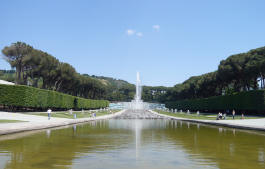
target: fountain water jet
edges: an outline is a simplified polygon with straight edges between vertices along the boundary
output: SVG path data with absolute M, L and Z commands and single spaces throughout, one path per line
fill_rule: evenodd
M 142 94 L 142 88 L 141 83 L 140 76 L 139 72 L 137 72 L 136 77 L 136 93 L 133 100 L 130 101 L 132 102 L 124 102 L 114 103 L 110 103 L 110 108 L 113 109 L 121 109 L 138 110 L 142 110 L 159 109 L 163 109 L 165 108 L 165 104 L 151 103 L 143 102 L 142 98 L 141 100 Z
M 117 118 L 126 119 L 154 119 L 161 118 L 160 116 L 149 112 L 150 109 L 152 104 L 145 102 L 141 99 L 142 92 L 142 88 L 140 78 L 139 72 L 137 72 L 136 81 L 136 93 L 134 98 L 135 99 L 130 102 L 127 102 L 123 103 L 124 107 L 129 110 L 126 111 L 119 116 L 115 117 Z M 137 126 L 137 125 L 138 124 L 134 125 Z
M 142 101 L 141 98 L 142 87 L 141 84 L 139 72 L 137 72 L 136 83 L 136 90 L 135 101 L 139 101 L 137 102 Z
M 141 100 L 142 92 L 142 88 L 140 79 L 140 75 L 139 72 L 137 72 L 136 77 L 136 93 L 134 98 L 135 99 L 131 101 L 130 105 L 130 109 L 137 110 L 147 110 L 149 108 L 148 103 L 144 103 L 142 99 Z

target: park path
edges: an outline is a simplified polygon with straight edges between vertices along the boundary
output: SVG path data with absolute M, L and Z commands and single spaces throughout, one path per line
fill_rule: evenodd
M 175 120 L 179 120 L 192 122 L 208 124 L 213 125 L 229 127 L 236 128 L 244 129 L 255 130 L 265 131 L 265 118 L 255 119 L 234 120 L 202 120 L 192 119 L 177 117 L 161 114 L 158 113 L 151 110 L 150 111 L 150 112 L 156 115 L 162 116 L 162 117 L 171 119 Z
M 71 119 L 63 118 L 59 118 L 53 117 L 49 120 L 48 121 L 48 117 L 35 115 L 31 115 L 19 113 L 0 112 L 0 121 L 1 119 L 8 120 L 17 120 L 24 121 L 26 122 L 10 123 L 0 123 L 0 135 L 15 133 L 26 131 L 37 130 L 56 127 L 64 126 L 74 124 L 87 122 L 96 120 L 100 120 L 112 118 L 121 114 L 126 110 L 122 110 L 118 112 L 113 114 L 87 118 Z

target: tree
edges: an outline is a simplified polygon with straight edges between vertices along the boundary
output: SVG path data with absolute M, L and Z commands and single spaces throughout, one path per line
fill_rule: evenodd
M 8 62 L 10 63 L 11 67 L 15 67 L 16 69 L 16 83 L 18 84 L 22 84 L 26 82 L 22 80 L 22 76 L 24 75 L 23 62 L 22 62 L 24 57 L 29 54 L 32 50 L 32 47 L 26 44 L 27 43 L 19 42 L 15 42 L 17 43 L 13 43 L 11 46 L 5 47 L 2 51 L 2 52 L 5 56 Z

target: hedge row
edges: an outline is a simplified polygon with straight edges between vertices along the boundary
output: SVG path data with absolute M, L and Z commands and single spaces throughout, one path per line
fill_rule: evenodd
M 212 111 L 229 110 L 233 110 L 233 109 L 241 111 L 258 112 L 264 112 L 265 110 L 265 90 L 254 90 L 252 91 L 242 92 L 231 95 L 219 96 L 212 97 L 200 99 L 188 100 L 169 102 L 166 103 L 166 107 L 169 108 L 188 110 L 193 110 L 198 111 L 196 110 L 205 111 L 205 110 Z
M 109 102 L 105 100 L 93 100 L 81 98 L 78 98 L 77 101 L 77 107 L 80 108 L 89 109 L 104 108 L 109 106 Z
M 22 108 L 43 109 L 49 108 L 60 109 L 68 109 L 72 108 L 77 109 L 92 109 L 108 107 L 109 103 L 108 101 L 104 100 L 94 100 L 81 98 L 61 93 L 54 91 L 47 90 L 35 88 L 21 85 L 0 85 L 0 105 L 2 106 Z

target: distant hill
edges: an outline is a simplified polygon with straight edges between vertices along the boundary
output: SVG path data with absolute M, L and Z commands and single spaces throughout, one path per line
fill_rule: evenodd
M 132 84 L 124 80 L 112 78 L 111 77 L 99 76 L 84 74 L 82 75 L 86 76 L 100 80 L 102 83 L 112 86 L 118 89 L 122 88 L 123 87 L 129 85 L 133 85 L 134 87 L 134 84 Z
M 82 75 L 88 77 L 101 81 L 102 83 L 103 84 L 107 86 L 107 94 L 106 98 L 111 101 L 130 101 L 134 98 L 135 92 L 135 85 L 128 82 L 124 80 L 112 78 L 111 77 L 99 76 L 84 74 Z
M 103 83 L 108 85 L 109 92 L 108 93 L 110 94 L 107 98 L 112 101 L 118 101 L 116 100 L 125 101 L 130 101 L 134 98 L 135 92 L 135 85 L 128 82 L 124 80 L 112 78 L 111 77 L 97 76 L 94 75 L 90 76 L 86 74 L 83 75 L 100 80 Z M 143 86 L 142 93 L 142 98 L 144 101 L 151 102 L 164 102 L 165 98 L 165 94 L 171 89 L 171 87 L 157 86 Z

